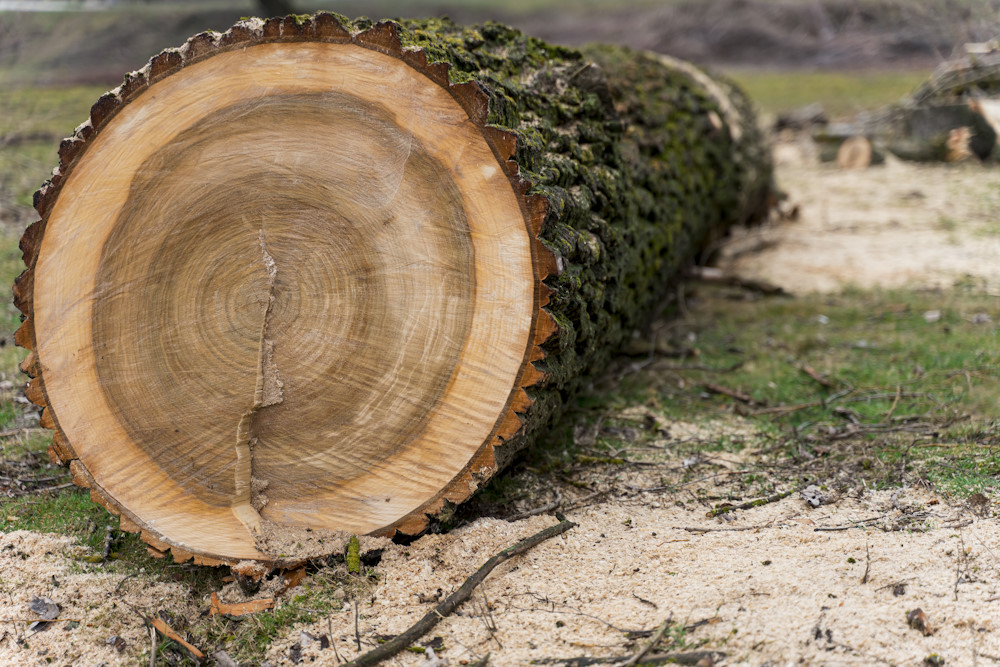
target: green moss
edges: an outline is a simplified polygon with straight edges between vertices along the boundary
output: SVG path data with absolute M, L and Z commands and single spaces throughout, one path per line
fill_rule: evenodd
M 352 574 L 359 574 L 361 570 L 360 549 L 360 544 L 357 535 L 352 535 L 348 543 L 346 554 L 346 561 L 348 572 Z
M 716 102 L 684 75 L 668 69 L 655 60 L 620 47 L 601 47 L 584 52 L 547 44 L 496 22 L 466 29 L 443 18 L 401 22 L 403 47 L 424 48 L 430 61 L 450 62 L 452 81 L 476 80 L 490 99 L 488 122 L 513 132 L 518 138 L 516 158 L 522 175 L 533 184 L 531 192 L 546 197 L 550 208 L 540 237 L 562 261 L 566 270 L 546 281 L 554 290 L 548 309 L 559 327 L 559 335 L 547 344 L 548 389 L 533 389 L 536 402 L 530 422 L 555 413 L 587 374 L 606 365 L 612 351 L 627 333 L 647 316 L 668 285 L 669 277 L 752 204 L 743 192 L 759 193 L 769 180 L 767 161 L 762 152 L 752 153 L 760 142 L 747 109 L 747 139 L 738 145 L 712 125 L 709 111 L 720 113 Z M 547 391 L 554 396 L 538 403 Z M 751 163 L 762 173 L 751 174 Z

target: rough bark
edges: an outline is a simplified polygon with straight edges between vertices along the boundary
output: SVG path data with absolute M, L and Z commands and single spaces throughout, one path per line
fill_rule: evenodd
M 356 22 L 325 14 L 241 22 L 228 32 L 198 34 L 181 49 L 165 51 L 94 105 L 90 119 L 60 146 L 60 166 L 34 198 L 41 220 L 26 231 L 21 245 L 28 269 L 15 284 L 15 302 L 27 317 L 15 341 L 34 351 L 21 367 L 32 376 L 28 398 L 45 407 L 42 424 L 56 429 L 52 457 L 72 466 L 77 482 L 92 489 L 92 496 L 122 518 L 123 528 L 140 531 L 155 549 L 204 563 L 233 562 L 242 558 L 224 549 L 191 545 L 156 527 L 92 474 L 71 426 L 60 423 L 60 406 L 51 402 L 42 374 L 48 363 L 36 353 L 48 332 L 34 330 L 34 304 L 47 295 L 34 293 L 35 271 L 52 210 L 79 163 L 119 113 L 155 85 L 206 59 L 260 45 L 322 42 L 349 45 L 398 60 L 445 89 L 480 130 L 519 201 L 530 244 L 535 286 L 531 320 L 522 366 L 486 440 L 467 444 L 470 454 L 458 474 L 423 504 L 371 531 L 380 534 L 418 531 L 448 502 L 460 502 L 548 426 L 588 375 L 601 370 L 627 335 L 650 316 L 677 273 L 731 225 L 753 221 L 765 213 L 772 188 L 769 156 L 746 98 L 730 84 L 670 58 L 609 46 L 582 51 L 549 45 L 498 23 L 465 28 L 444 20 Z M 239 425 L 244 454 L 252 448 L 254 417 L 271 405 L 265 397 L 272 342 L 268 338 L 268 305 L 260 335 L 258 395 Z M 322 546 L 268 551 L 258 541 L 250 559 L 283 566 L 337 547 L 333 537 Z M 268 503 L 254 495 L 248 472 L 239 491 L 241 511 L 254 516 Z M 269 268 L 268 298 L 273 302 L 275 273 Z M 262 228 L 259 252 L 269 259 Z M 307 523 L 293 529 L 313 531 Z

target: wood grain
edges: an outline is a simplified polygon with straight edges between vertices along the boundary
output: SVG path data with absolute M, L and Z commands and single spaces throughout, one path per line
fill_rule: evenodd
M 266 43 L 209 57 L 158 81 L 116 113 L 77 160 L 51 211 L 36 260 L 33 317 L 48 403 L 95 487 L 176 548 L 232 558 L 292 558 L 286 542 L 276 554 L 254 532 L 254 515 L 292 536 L 305 529 L 370 533 L 392 524 L 431 500 L 466 468 L 503 416 L 531 344 L 536 287 L 529 230 L 518 194 L 479 128 L 447 89 L 391 56 L 348 43 Z

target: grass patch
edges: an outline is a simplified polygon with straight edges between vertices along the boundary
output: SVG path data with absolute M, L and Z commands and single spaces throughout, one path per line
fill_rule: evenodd
M 773 71 L 730 69 L 724 73 L 739 84 L 764 111 L 774 113 L 789 111 L 816 102 L 820 103 L 831 118 L 850 116 L 860 111 L 869 110 L 896 103 L 929 77 L 928 71 L 867 71 L 859 72 Z
M 58 163 L 58 146 L 61 139 L 71 135 L 75 127 L 88 118 L 90 107 L 105 90 L 105 86 L 77 86 L 68 88 L 6 88 L 0 98 L 0 220 L 17 225 L 19 231 L 34 215 L 31 209 L 33 192 L 41 185 Z M 4 260 L 6 263 L 9 248 L 6 238 L 4 244 Z
M 669 419 L 712 419 L 734 412 L 752 421 L 780 445 L 793 462 L 809 457 L 845 466 L 876 485 L 898 483 L 906 473 L 934 483 L 949 494 L 966 495 L 1000 484 L 1000 431 L 994 419 L 1000 400 L 1000 299 L 970 287 L 941 291 L 850 291 L 841 295 L 745 300 L 746 292 L 698 285 L 689 297 L 690 315 L 671 324 L 667 348 L 680 352 L 682 359 L 649 357 L 642 372 L 626 375 L 619 384 L 622 395 L 643 395 L 643 403 Z M 738 448 L 741 439 L 718 438 L 715 449 Z

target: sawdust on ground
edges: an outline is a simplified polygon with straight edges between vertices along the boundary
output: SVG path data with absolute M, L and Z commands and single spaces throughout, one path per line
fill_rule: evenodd
M 520 665 L 551 658 L 628 655 L 644 642 L 625 639 L 628 631 L 653 630 L 668 616 L 689 628 L 685 639 L 727 653 L 724 664 L 919 664 L 933 654 L 950 664 L 970 664 L 1000 656 L 1000 525 L 917 489 L 903 492 L 879 491 L 814 509 L 798 496 L 742 513 L 731 521 L 708 520 L 702 503 L 663 502 L 654 494 L 590 506 L 567 514 L 577 527 L 498 567 L 469 603 L 442 621 L 425 639 L 440 636 L 452 665 L 491 654 L 491 665 Z M 379 568 L 384 578 L 370 599 L 360 602 L 359 632 L 365 651 L 373 647 L 375 637 L 399 634 L 431 609 L 438 589 L 449 594 L 495 552 L 555 522 L 552 517 L 535 517 L 515 523 L 484 518 L 446 535 L 430 535 L 409 546 L 388 549 Z M 298 642 L 304 660 L 330 666 L 357 654 L 352 605 L 326 619 L 294 631 L 273 646 L 269 658 L 274 665 L 289 665 L 288 648 Z M 907 613 L 921 608 L 934 632 L 928 636 L 908 626 Z M 920 511 L 919 530 L 892 531 L 894 518 Z M 303 638 L 302 631 L 315 638 L 327 633 L 337 646 L 337 652 Z M 405 653 L 390 664 L 422 665 L 425 657 Z M 846 528 L 874 517 L 869 528 Z
M 181 583 L 152 581 L 142 575 L 132 576 L 110 572 L 104 566 L 80 560 L 85 550 L 69 537 L 25 531 L 0 533 L 0 666 L 45 665 L 135 665 L 138 655 L 149 649 L 151 638 L 141 615 L 153 616 L 163 609 L 179 619 L 196 618 L 202 601 L 191 598 L 190 589 Z M 61 607 L 57 621 L 32 627 L 38 617 L 28 609 L 33 598 L 47 598 Z
M 842 291 L 845 287 L 949 287 L 970 276 L 986 282 L 989 290 L 1000 295 L 1000 170 L 974 162 L 946 165 L 928 165 L 901 161 L 888 156 L 885 164 L 861 170 L 845 170 L 817 161 L 815 148 L 808 139 L 796 138 L 776 144 L 775 159 L 779 187 L 789 195 L 789 206 L 798 206 L 798 219 L 763 226 L 734 235 L 722 250 L 721 266 L 744 277 L 778 284 L 793 293 Z

